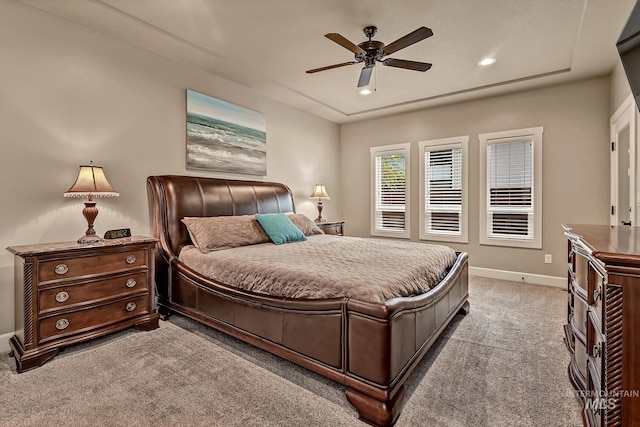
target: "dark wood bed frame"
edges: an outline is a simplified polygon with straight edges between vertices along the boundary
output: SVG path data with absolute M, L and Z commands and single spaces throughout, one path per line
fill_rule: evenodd
M 405 380 L 446 326 L 459 311 L 468 313 L 468 257 L 465 252 L 459 253 L 456 263 L 444 279 L 432 291 L 413 297 L 395 298 L 381 304 L 346 298 L 310 300 L 273 297 L 240 290 L 206 278 L 181 263 L 177 257 L 182 247 L 191 244 L 189 234 L 181 219 L 188 216 L 194 217 L 289 212 L 295 211 L 292 193 L 287 186 L 277 183 L 166 175 L 148 177 L 147 184 L 152 228 L 155 237 L 159 239 L 155 274 L 160 314 L 164 316 L 177 312 L 213 327 L 345 385 L 347 399 L 357 410 L 361 419 L 373 425 L 385 426 L 394 424 L 402 405 Z

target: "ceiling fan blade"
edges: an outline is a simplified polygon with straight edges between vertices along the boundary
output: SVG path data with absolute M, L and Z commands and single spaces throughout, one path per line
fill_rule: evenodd
M 367 67 L 363 67 L 362 71 L 361 71 L 357 87 L 364 87 L 368 85 L 370 81 L 371 76 L 374 66 L 365 66 Z
M 407 47 L 415 43 L 432 36 L 433 34 L 432 30 L 428 28 L 423 26 L 386 46 L 382 49 L 385 55 L 389 55 L 399 50 Z
M 361 48 L 347 39 L 341 35 L 337 33 L 329 33 L 324 36 L 345 48 L 349 50 L 355 54 L 365 54 L 366 52 Z
M 397 59 L 389 58 L 383 61 L 382 60 L 383 65 L 399 68 L 401 68 L 423 72 L 429 70 L 432 66 L 432 64 L 428 63 Z
M 314 69 L 308 70 L 305 72 L 309 74 L 327 70 L 340 67 L 351 65 L 358 63 L 357 61 L 348 61 L 350 62 L 346 62 L 338 64 L 331 65 Z

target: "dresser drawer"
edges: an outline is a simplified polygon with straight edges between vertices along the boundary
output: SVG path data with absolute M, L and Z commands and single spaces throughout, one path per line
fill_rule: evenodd
M 579 296 L 574 294 L 573 301 L 573 316 L 571 322 L 572 327 L 575 333 L 579 334 L 584 341 L 586 341 L 587 327 L 587 305 L 585 301 Z
M 586 295 L 588 287 L 587 286 L 588 280 L 589 266 L 589 262 L 587 256 L 578 251 L 575 251 L 574 258 L 575 263 L 574 280 L 574 284 L 582 294 Z
M 587 329 L 587 344 L 586 349 L 589 356 L 590 363 L 593 365 L 593 372 L 590 373 L 594 377 L 593 382 L 601 389 L 603 376 L 603 364 L 606 348 L 605 341 L 599 329 L 595 324 L 595 323 L 600 320 L 595 317 L 594 313 L 590 309 L 588 317 L 589 319 Z
M 88 256 L 82 256 L 71 258 L 62 258 L 40 262 L 38 266 L 39 281 L 42 282 L 53 280 L 68 279 L 80 277 L 89 275 L 102 274 L 106 271 L 116 271 L 131 268 L 145 266 L 147 258 L 147 253 L 145 249 L 115 252 Z
M 587 373 L 587 361 L 588 357 L 587 356 L 585 344 L 579 339 L 575 339 L 575 350 L 574 355 L 575 363 L 581 376 L 582 383 L 586 383 Z
M 590 358 L 587 368 L 589 373 L 589 380 L 587 384 L 587 398 L 585 404 L 585 414 L 589 421 L 589 425 L 599 427 L 605 425 L 603 421 L 605 410 L 609 408 L 611 401 L 602 390 L 599 380 L 596 377 L 595 369 Z
M 118 298 L 128 294 L 133 294 L 143 292 L 148 289 L 147 278 L 147 272 L 143 271 L 138 273 L 121 275 L 105 279 L 65 286 L 58 286 L 40 290 L 38 297 L 38 308 L 39 314 L 44 314 L 56 310 L 92 304 L 109 299 Z
M 596 319 L 595 324 L 601 332 L 604 330 L 602 322 L 603 316 L 603 303 L 605 288 L 605 283 L 604 276 L 594 264 L 590 262 L 589 267 L 588 300 L 592 314 Z
M 126 298 L 112 303 L 88 309 L 84 309 L 44 318 L 39 321 L 39 345 L 59 338 L 66 337 L 73 334 L 92 331 L 93 332 L 101 327 L 105 326 L 148 313 L 147 302 L 147 294 L 130 298 Z

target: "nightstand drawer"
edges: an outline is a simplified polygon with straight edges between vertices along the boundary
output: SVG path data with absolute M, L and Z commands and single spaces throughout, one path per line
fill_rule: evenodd
M 146 265 L 147 253 L 144 249 L 134 251 L 122 251 L 104 254 L 89 256 L 69 258 L 62 258 L 44 261 L 38 264 L 39 278 L 40 282 L 53 280 L 68 279 L 90 275 L 101 274 L 107 271 L 112 272 Z
M 98 302 L 144 291 L 148 288 L 146 271 L 133 274 L 127 274 L 106 279 L 66 286 L 58 286 L 39 291 L 38 304 L 39 313 L 44 314 L 56 310 L 98 303 Z
M 344 225 L 345 221 L 338 221 L 334 222 L 330 222 L 316 223 L 316 224 L 325 234 L 336 235 L 344 235 Z
M 92 331 L 104 326 L 115 323 L 147 313 L 147 300 L 148 296 L 145 294 L 132 298 L 127 298 L 108 304 L 92 308 L 70 312 L 42 319 L 39 322 L 39 344 L 78 333 Z

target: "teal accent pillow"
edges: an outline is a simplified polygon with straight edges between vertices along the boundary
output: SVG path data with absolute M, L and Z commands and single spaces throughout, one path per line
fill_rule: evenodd
M 293 223 L 288 217 L 288 216 L 282 213 L 278 213 L 276 214 L 256 214 L 256 219 L 259 223 L 272 242 L 279 245 L 280 244 L 307 240 L 305 236 Z

